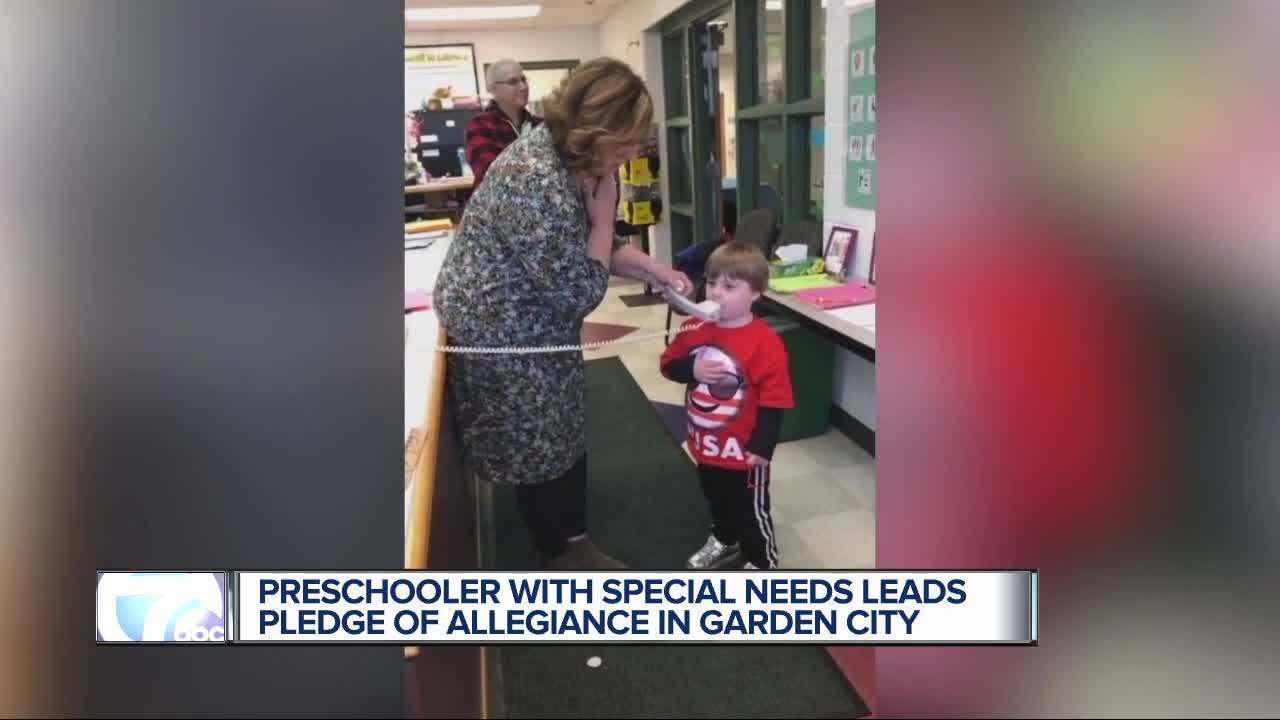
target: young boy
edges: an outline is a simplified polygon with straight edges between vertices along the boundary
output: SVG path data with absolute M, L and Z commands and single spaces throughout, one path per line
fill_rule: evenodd
M 700 483 L 712 516 L 712 531 L 704 546 L 688 559 L 688 568 L 705 569 L 737 565 L 745 555 L 745 569 L 777 568 L 778 558 L 770 511 L 769 466 L 778 438 L 784 410 L 794 406 L 787 354 L 781 338 L 765 321 L 752 315 L 751 307 L 768 285 L 769 269 L 765 256 L 753 245 L 733 240 L 718 247 L 707 260 L 707 298 L 721 305 L 721 317 L 717 323 L 703 323 L 694 317 L 687 321 L 661 356 L 660 365 L 664 377 L 687 385 L 688 447 L 697 463 Z

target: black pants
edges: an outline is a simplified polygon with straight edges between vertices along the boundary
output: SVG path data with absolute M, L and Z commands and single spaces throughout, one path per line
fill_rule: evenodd
M 772 518 L 769 490 L 770 473 L 769 466 L 754 467 L 749 470 L 733 470 L 707 465 L 699 465 L 698 470 L 702 490 L 709 503 L 712 516 L 712 532 L 720 542 L 731 545 L 740 543 L 744 556 L 757 568 L 767 569 L 779 566 Z
M 569 470 L 559 477 L 549 482 L 516 486 L 516 495 L 521 515 L 539 550 L 549 557 L 557 557 L 564 552 L 567 538 L 586 534 L 586 497 L 587 459 L 585 453 Z

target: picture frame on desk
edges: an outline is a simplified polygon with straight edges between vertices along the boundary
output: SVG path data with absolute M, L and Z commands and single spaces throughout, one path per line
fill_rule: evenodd
M 875 285 L 877 277 L 877 265 L 878 231 L 873 233 L 872 248 L 868 276 L 868 284 Z
M 830 275 L 844 278 L 848 278 L 850 260 L 856 256 L 854 252 L 857 244 L 858 230 L 852 227 L 840 225 L 833 225 L 824 246 L 823 257 L 826 272 Z

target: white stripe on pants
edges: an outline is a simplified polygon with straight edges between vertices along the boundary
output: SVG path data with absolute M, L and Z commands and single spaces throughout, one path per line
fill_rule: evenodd
M 778 561 L 776 543 L 770 511 L 766 504 L 770 476 L 768 466 L 763 465 L 750 468 L 748 474 L 752 495 L 752 501 L 753 513 L 757 531 L 763 539 L 765 558 L 767 562 L 766 568 L 778 568 Z

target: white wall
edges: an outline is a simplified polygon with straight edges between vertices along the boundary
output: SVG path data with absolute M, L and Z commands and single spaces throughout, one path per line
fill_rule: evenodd
M 850 1 L 848 6 L 843 2 L 828 2 L 826 11 L 825 116 L 826 123 L 824 147 L 824 239 L 833 224 L 852 226 L 859 230 L 854 267 L 855 274 L 865 278 L 869 270 L 873 235 L 876 225 L 876 212 L 845 206 L 845 174 L 846 146 L 845 142 L 848 86 L 846 53 L 849 40 L 849 13 L 872 3 Z M 872 430 L 877 429 L 875 365 L 843 349 L 837 349 L 833 396 L 837 405 Z
M 660 81 L 660 56 L 651 60 L 644 51 L 646 32 L 668 15 L 685 4 L 685 0 L 628 0 L 617 6 L 599 27 L 599 45 L 601 54 L 626 61 L 650 84 L 651 93 L 654 87 L 653 82 Z
M 521 61 L 575 60 L 585 61 L 601 55 L 598 28 L 589 26 L 539 29 L 503 30 L 458 30 L 406 32 L 405 45 L 470 43 L 475 46 L 478 79 L 481 94 L 488 97 L 484 85 L 484 64 L 508 57 Z

